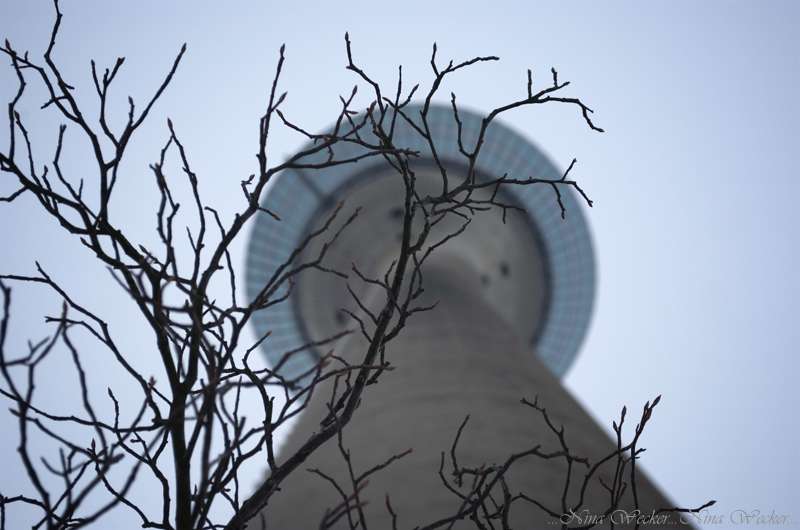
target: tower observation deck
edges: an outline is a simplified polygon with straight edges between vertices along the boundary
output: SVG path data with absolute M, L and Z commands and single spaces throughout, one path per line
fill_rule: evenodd
M 571 188 L 558 184 L 566 214 L 564 220 L 550 185 L 503 187 L 501 203 L 521 205 L 528 212 L 507 211 L 505 225 L 500 211 L 479 212 L 464 232 L 436 250 L 422 268 L 425 292 L 421 306 L 440 299 L 437 309 L 413 315 L 398 337 L 386 345 L 386 356 L 396 368 L 365 391 L 364 401 L 343 433 L 343 444 L 350 450 L 357 475 L 412 447 L 414 452 L 374 475 L 360 496 L 372 528 L 392 528 L 384 497 L 388 492 L 401 529 L 427 524 L 455 513 L 462 500 L 444 486 L 438 473 L 443 451 L 449 452 L 458 428 L 468 413 L 471 417 L 459 441 L 457 454 L 460 466 L 500 465 L 511 455 L 541 445 L 542 453 L 562 450 L 557 439 L 535 411 L 518 403 L 522 397 L 545 406 L 555 426 L 563 422 L 569 451 L 595 462 L 613 451 L 616 446 L 558 382 L 576 356 L 590 321 L 595 288 L 595 262 L 589 230 Z M 375 158 L 310 172 L 296 169 L 283 171 L 262 205 L 282 219 L 281 223 L 259 216 L 247 251 L 247 290 L 252 298 L 304 238 L 326 221 L 341 200 L 346 199 L 345 211 L 362 205 L 362 211 L 327 252 L 324 266 L 348 272 L 353 261 L 367 277 L 382 277 L 398 251 L 403 217 L 403 183 L 383 159 Z M 359 313 L 341 277 L 309 269 L 297 277 L 295 291 L 287 301 L 252 315 L 257 334 L 273 333 L 262 346 L 273 365 L 288 351 L 355 326 L 340 306 Z M 285 481 L 263 512 L 270 530 L 317 528 L 326 510 L 342 501 L 334 486 L 317 475 L 299 469 Z M 490 125 L 476 167 L 477 178 L 559 179 L 562 175 L 527 139 L 495 121 Z M 520 491 L 560 513 L 567 464 L 561 459 L 528 458 L 515 464 L 506 478 L 512 495 Z M 427 115 L 439 157 L 452 175 L 465 174 L 465 166 L 457 145 L 458 128 L 450 108 L 432 107 Z M 356 364 L 365 352 L 366 340 L 357 332 L 321 349 L 309 348 L 296 354 L 283 365 L 282 375 L 293 379 L 313 367 L 329 349 Z M 426 142 L 409 126 L 398 119 L 394 143 L 421 152 L 411 163 L 421 190 L 438 185 L 439 173 Z M 308 438 L 328 412 L 329 389 L 321 388 L 304 411 L 282 451 L 289 455 Z M 349 484 L 347 469 L 335 439 L 308 458 L 303 468 L 316 468 L 343 484 Z M 559 523 L 532 503 L 519 500 L 512 511 L 514 528 L 547 528 Z M 636 474 L 640 505 L 650 508 L 668 507 L 668 503 L 644 475 Z M 587 489 L 584 516 L 600 514 L 609 504 L 608 492 L 598 483 Z M 350 285 L 368 308 L 386 294 L 382 288 L 350 278 Z M 480 117 L 460 110 L 465 145 L 474 145 L 481 125 Z M 338 144 L 337 158 L 358 155 L 358 145 Z M 462 222 L 446 219 L 435 227 L 442 235 L 454 231 Z M 325 241 L 319 240 L 306 247 L 305 256 L 317 256 Z M 612 462 L 600 477 L 611 484 L 614 470 Z M 567 505 L 574 505 L 580 490 L 574 486 Z M 454 528 L 475 528 L 474 523 L 463 521 Z M 448 458 L 444 476 L 453 470 Z

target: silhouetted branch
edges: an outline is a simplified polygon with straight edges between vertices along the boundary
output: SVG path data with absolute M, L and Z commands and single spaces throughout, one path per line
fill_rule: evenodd
M 17 421 L 18 453 L 33 490 L 30 495 L 0 496 L 0 522 L 9 506 L 22 505 L 38 509 L 33 527 L 66 528 L 86 526 L 117 508 L 130 509 L 143 527 L 176 530 L 214 528 L 241 529 L 258 514 L 312 453 L 335 437 L 349 472 L 349 484 L 341 484 L 321 470 L 311 470 L 335 487 L 342 501 L 325 515 L 322 529 L 346 519 L 352 528 L 368 528 L 360 495 L 370 478 L 410 453 L 411 448 L 357 474 L 343 435 L 361 401 L 371 398 L 367 388 L 394 369 L 384 347 L 402 332 L 409 319 L 437 307 L 420 303 L 428 257 L 464 233 L 475 218 L 492 209 L 525 211 L 499 193 L 506 186 L 551 185 L 564 218 L 560 186 L 571 186 L 592 206 L 586 194 L 569 175 L 576 161 L 556 181 L 515 174 L 482 181 L 475 171 L 487 129 L 497 115 L 518 107 L 555 102 L 578 106 L 589 128 L 602 132 L 588 117 L 592 110 L 578 99 L 559 96 L 565 86 L 552 69 L 553 85 L 534 93 L 529 70 L 526 98 L 494 109 L 483 119 L 475 145 L 465 142 L 455 93 L 450 99 L 466 172 L 455 180 L 441 159 L 427 116 L 446 75 L 498 58 L 490 55 L 437 66 L 435 43 L 430 62 L 434 78 L 417 117 L 406 112 L 420 85 L 405 91 L 400 67 L 393 99 L 356 62 L 348 33 L 345 37 L 347 68 L 368 86 L 370 104 L 363 111 L 356 100 L 358 87 L 343 98 L 331 131 L 315 135 L 286 117 L 280 108 L 288 93 L 279 91 L 286 47 L 281 46 L 255 146 L 258 169 L 240 183 L 244 199 L 230 220 L 200 191 L 201 174 L 195 171 L 173 121 L 167 118 L 163 147 L 150 169 L 157 201 L 137 208 L 156 214 L 155 243 L 134 241 L 125 222 L 110 214 L 118 183 L 129 177 L 119 168 L 132 139 L 174 78 L 187 48 L 185 43 L 140 111 L 131 97 L 122 103 L 128 118 L 117 128 L 107 117 L 116 105 L 109 89 L 119 78 L 126 59 L 120 58 L 108 69 L 89 64 L 100 120 L 93 121 L 52 57 L 63 16 L 55 0 L 55 20 L 42 64 L 6 44 L 0 51 L 10 59 L 18 89 L 8 105 L 9 144 L 0 153 L 0 170 L 15 187 L 0 203 L 12 202 L 27 194 L 69 235 L 73 235 L 112 276 L 148 332 L 135 344 L 117 344 L 105 319 L 38 265 L 36 275 L 1 274 L 3 313 L 0 322 L 0 390 Z M 357 361 L 349 362 L 330 351 L 293 376 L 283 375 L 283 368 L 310 349 L 335 347 L 337 341 L 357 330 L 338 331 L 285 348 L 274 367 L 255 370 L 249 355 L 258 348 L 273 348 L 266 332 L 252 342 L 245 332 L 254 313 L 292 300 L 296 278 L 312 270 L 349 280 L 348 275 L 330 263 L 329 253 L 359 216 L 360 205 L 345 219 L 339 218 L 345 202 L 336 206 L 319 227 L 301 238 L 248 303 L 237 297 L 236 244 L 254 218 L 265 213 L 275 224 L 283 221 L 261 204 L 269 181 L 284 169 L 316 170 L 380 159 L 402 184 L 402 225 L 397 253 L 381 278 L 350 264 L 355 277 L 346 285 L 359 310 L 341 309 L 353 318 L 367 343 Z M 444 476 L 444 452 L 439 473 L 446 487 L 461 500 L 457 513 L 423 528 L 449 527 L 457 520 L 470 519 L 480 528 L 509 527 L 509 515 L 517 499 L 529 500 L 556 519 L 567 512 L 573 462 L 587 466 L 576 508 L 581 506 L 587 485 L 603 462 L 616 461 L 616 473 L 608 489 L 612 511 L 629 491 L 638 509 L 635 477 L 639 438 L 658 399 L 646 406 L 632 441 L 623 445 L 620 420 L 616 452 L 594 465 L 569 451 L 563 428 L 555 429 L 543 407 L 523 401 L 541 413 L 561 448 L 547 454 L 539 446 L 508 457 L 502 465 L 461 467 L 455 453 L 467 420 L 458 429 L 451 451 L 455 488 Z M 76 175 L 60 165 L 68 127 L 60 125 L 50 168 L 37 161 L 30 130 L 17 109 L 26 93 L 30 73 L 48 94 L 43 107 L 61 116 L 87 142 L 90 163 Z M 24 353 L 11 356 L 7 339 L 11 316 L 11 284 L 45 286 L 63 301 L 59 315 L 44 319 L 52 334 L 29 343 Z M 560 507 L 550 507 L 513 490 L 506 473 L 518 460 L 530 458 L 565 460 L 568 468 Z M 328 382 L 332 388 L 320 426 L 296 452 L 276 460 L 274 433 L 305 408 Z M 81 405 L 66 415 L 40 401 L 41 372 L 62 353 L 77 384 L 59 391 L 76 397 Z M 439 190 L 426 196 L 416 182 L 418 150 L 397 141 L 397 125 L 405 121 L 428 147 L 441 179 Z M 284 161 L 270 165 L 266 155 L 273 126 L 282 126 L 310 140 L 309 145 Z M 261 458 L 268 469 L 267 479 L 249 496 L 241 488 L 238 471 Z M 136 394 L 124 398 L 103 372 L 111 365 L 119 366 Z M 137 480 L 150 480 L 153 504 L 137 504 L 128 496 Z M 41 437 L 58 446 L 57 457 L 35 454 L 32 438 Z M 358 293 L 358 281 L 381 292 L 376 306 Z M 241 408 L 246 399 L 259 404 L 259 418 L 246 418 Z M 84 334 L 107 355 L 98 359 L 84 351 Z M 219 501 L 227 505 L 223 523 L 211 520 L 212 506 Z M 460 223 L 443 235 L 431 231 L 448 217 Z M 141 372 L 140 365 L 157 366 L 159 379 Z M 396 529 L 397 517 L 386 494 L 386 505 Z M 182 175 L 176 178 L 169 169 L 177 165 Z

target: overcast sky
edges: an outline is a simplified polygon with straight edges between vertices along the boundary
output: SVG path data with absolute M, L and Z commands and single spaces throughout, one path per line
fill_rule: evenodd
M 573 175 L 595 203 L 586 213 L 598 255 L 598 295 L 591 327 L 582 349 L 564 384 L 608 431 L 623 405 L 637 412 L 646 401 L 663 395 L 644 437 L 643 467 L 677 504 L 695 506 L 716 498 L 710 514 L 728 519 L 735 510 L 787 515 L 795 525 L 800 519 L 800 150 L 800 2 L 384 2 L 63 2 L 64 21 L 54 56 L 88 108 L 94 103 L 89 60 L 109 68 L 120 55 L 127 58 L 112 93 L 116 124 L 124 122 L 128 94 L 140 105 L 158 86 L 184 42 L 189 47 L 177 75 L 129 153 L 122 215 L 136 213 L 153 178 L 147 169 L 167 140 L 166 117 L 170 116 L 206 191 L 224 216 L 241 203 L 240 181 L 255 171 L 258 119 L 264 109 L 280 46 L 286 44 L 286 61 L 280 89 L 289 93 L 283 113 L 311 132 L 323 130 L 337 114 L 340 94 L 347 95 L 358 81 L 347 69 L 343 34 L 349 30 L 357 63 L 382 83 L 394 84 L 399 64 L 408 85 L 430 86 L 430 46 L 437 41 L 440 62 L 497 54 L 501 62 L 480 65 L 453 78 L 442 88 L 441 102 L 454 90 L 463 106 L 482 112 L 525 96 L 527 68 L 533 71 L 534 88 L 549 86 L 551 66 L 572 83 L 568 93 L 595 109 L 594 121 L 606 134 L 590 131 L 574 106 L 527 108 L 503 116 L 503 121 L 542 148 L 561 169 L 577 158 Z M 43 218 L 31 199 L 0 206 L 0 273 L 34 274 L 34 259 L 82 295 L 81 301 L 101 311 L 114 307 L 104 272 L 93 263 L 80 243 Z M 0 36 L 39 59 L 46 45 L 54 13 L 48 1 L 0 2 Z M 46 334 L 39 313 L 57 314 L 61 305 L 44 291 L 15 286 L 13 346 Z M 45 100 L 34 93 L 17 108 L 38 139 L 40 164 L 50 163 L 58 119 L 37 109 Z M 1 492 L 12 495 L 20 478 L 7 412 L 2 412 Z M 304 142 L 296 133 L 275 134 L 270 153 L 275 164 Z M 4 106 L 17 88 L 6 58 L 0 61 L 0 92 Z M 67 162 L 81 168 L 84 144 L 70 140 Z M 0 146 L 7 153 L 8 125 L 0 126 Z M 365 107 L 371 102 L 362 83 L 358 101 Z M 14 188 L 3 175 L 0 186 L 4 195 Z M 122 321 L 118 334 L 134 342 Z M 140 226 L 144 238 L 156 215 Z M 235 259 L 243 265 L 242 245 Z

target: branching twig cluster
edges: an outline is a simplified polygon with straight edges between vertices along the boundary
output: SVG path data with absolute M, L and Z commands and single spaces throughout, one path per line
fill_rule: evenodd
M 590 109 L 577 99 L 553 96 L 569 84 L 559 82 L 553 69 L 553 86 L 534 94 L 529 71 L 527 97 L 492 111 L 484 120 L 476 144 L 470 148 L 459 134 L 459 149 L 469 165 L 465 175 L 452 176 L 439 159 L 427 113 L 444 77 L 461 69 L 497 57 L 481 57 L 442 69 L 436 64 L 436 45 L 431 58 L 434 80 L 418 117 L 406 112 L 418 85 L 405 94 L 401 76 L 393 99 L 385 98 L 378 83 L 355 63 L 349 38 L 345 36 L 349 69 L 371 89 L 374 100 L 364 111 L 355 110 L 356 88 L 342 103 L 333 128 L 325 134 L 311 134 L 289 120 L 279 109 L 287 94 L 277 92 L 285 55 L 281 49 L 257 143 L 258 171 L 241 182 L 244 200 L 233 220 L 225 220 L 204 198 L 175 125 L 168 119 L 166 140 L 158 161 L 150 167 L 160 201 L 155 206 L 158 244 L 149 248 L 125 235 L 113 214 L 113 198 L 123 174 L 119 166 L 132 138 L 172 80 L 187 49 L 184 44 L 158 89 L 142 108 L 127 98 L 127 122 L 117 131 L 106 119 L 113 103 L 108 91 L 125 62 L 123 57 L 101 74 L 93 61 L 91 74 L 98 100 L 99 125 L 90 123 L 52 56 L 63 14 L 55 0 L 56 17 L 43 65 L 14 49 L 7 40 L 2 50 L 18 79 L 18 91 L 8 105 L 9 144 L 0 155 L 0 173 L 17 188 L 1 200 L 9 203 L 29 193 L 67 233 L 76 236 L 111 273 L 153 333 L 145 353 L 161 364 L 167 380 L 159 382 L 138 372 L 127 349 L 114 341 L 107 323 L 38 267 L 35 275 L 2 275 L 3 313 L 0 328 L 0 370 L 4 381 L 2 391 L 19 423 L 19 453 L 36 494 L 0 497 L 0 522 L 8 509 L 20 502 L 39 508 L 37 527 L 60 528 L 86 526 L 121 505 L 137 514 L 143 527 L 169 529 L 240 528 L 259 513 L 286 478 L 316 449 L 336 436 L 345 459 L 349 458 L 341 436 L 368 386 L 392 368 L 384 349 L 415 313 L 434 309 L 415 302 L 423 290 L 423 267 L 430 254 L 463 231 L 477 212 L 494 207 L 507 211 L 521 208 L 498 200 L 500 187 L 545 183 L 552 186 L 561 205 L 558 183 L 572 186 L 591 203 L 567 171 L 558 182 L 520 176 L 480 181 L 474 169 L 486 130 L 496 116 L 517 107 L 555 102 L 578 105 L 591 129 Z M 286 351 L 272 369 L 254 370 L 248 362 L 253 351 L 266 342 L 268 334 L 248 345 L 242 335 L 254 312 L 284 302 L 293 294 L 294 277 L 309 269 L 349 277 L 325 264 L 326 252 L 358 214 L 356 209 L 338 230 L 332 229 L 332 221 L 344 212 L 342 203 L 320 229 L 308 235 L 286 259 L 251 302 L 240 300 L 230 247 L 256 215 L 268 215 L 277 223 L 281 219 L 260 205 L 266 185 L 284 169 L 320 169 L 366 159 L 379 158 L 395 169 L 405 188 L 401 249 L 391 267 L 378 279 L 351 265 L 357 280 L 380 286 L 386 295 L 379 311 L 372 311 L 350 290 L 363 314 L 349 313 L 369 345 L 359 365 L 348 364 L 331 353 L 296 379 L 283 378 L 280 367 L 304 349 L 333 344 L 341 333 Z M 51 168 L 38 164 L 27 128 L 17 109 L 27 87 L 29 74 L 45 87 L 49 97 L 42 107 L 52 107 L 90 143 L 94 177 L 75 178 L 62 171 L 60 159 L 68 126 L 60 125 Z M 6 341 L 12 296 L 11 283 L 35 282 L 52 288 L 65 302 L 60 314 L 47 320 L 56 327 L 50 337 L 31 344 L 23 355 L 11 355 Z M 90 379 L 83 367 L 84 357 L 74 340 L 78 334 L 90 335 L 140 389 L 140 401 L 134 414 L 123 413 L 112 388 L 106 391 L 116 413 L 106 420 L 88 395 L 99 383 Z M 66 351 L 77 375 L 83 409 L 65 417 L 38 408 L 37 375 L 44 362 Z M 321 381 L 336 379 L 327 419 L 297 452 L 277 463 L 273 447 L 274 431 L 305 408 Z M 491 509 L 485 506 L 493 486 L 499 483 L 507 492 L 503 470 L 525 455 L 582 461 L 569 455 L 565 445 L 562 455 L 542 455 L 536 450 L 513 456 L 501 468 L 469 470 L 456 467 L 458 482 L 472 475 L 470 494 L 455 493 L 464 499 L 461 516 L 495 517 L 523 495 L 508 497 Z M 417 188 L 413 161 L 419 153 L 395 142 L 396 120 L 405 120 L 427 142 L 441 174 L 441 192 L 423 197 Z M 268 165 L 267 146 L 274 117 L 314 143 L 278 165 Z M 343 518 L 367 528 L 357 495 L 369 477 L 405 453 L 359 476 L 351 472 L 353 494 L 342 492 L 342 505 L 328 513 L 328 523 Z M 246 462 L 264 453 L 270 476 L 249 498 L 244 499 L 237 473 Z M 131 487 L 144 474 L 159 484 L 157 507 L 136 505 L 127 498 Z M 33 436 L 49 438 L 61 447 L 56 461 L 46 456 L 40 466 L 32 441 Z M 239 409 L 245 394 L 257 396 L 263 416 L 257 424 L 247 424 Z M 433 243 L 428 242 L 432 227 L 449 215 L 462 219 L 461 227 Z M 92 432 L 89 446 L 61 433 L 66 423 Z M 214 503 L 227 503 L 231 517 L 226 525 L 208 519 Z M 227 300 L 211 297 L 211 285 L 220 276 L 229 287 Z M 360 154 L 342 158 L 336 146 L 349 143 L 362 147 Z M 107 492 L 102 506 L 88 505 L 85 500 L 99 491 Z M 316 240 L 326 241 L 314 257 L 303 253 Z M 58 477 L 63 485 L 57 492 L 47 486 L 49 475 Z M 623 482 L 609 486 L 613 498 L 624 493 Z M 182 175 L 171 175 L 169 159 L 179 162 Z M 454 119 L 460 124 L 455 95 L 451 97 Z M 177 250 L 179 241 L 189 243 L 188 255 Z M 635 441 L 617 452 L 636 451 Z M 282 395 L 286 404 L 276 407 L 275 395 Z M 488 197 L 475 193 L 483 188 L 491 191 Z M 188 185 L 185 198 L 176 188 Z
M 661 396 L 645 404 L 640 421 L 635 427 L 633 439 L 623 444 L 623 430 L 627 409 L 623 407 L 619 424 L 613 421 L 613 429 L 617 436 L 616 449 L 593 463 L 587 457 L 574 454 L 567 443 L 564 425 L 556 427 L 544 407 L 540 406 L 536 395 L 533 402 L 521 398 L 521 403 L 539 412 L 549 431 L 558 442 L 558 451 L 543 451 L 541 443 L 525 451 L 510 455 L 502 464 L 468 467 L 460 464 L 457 456 L 459 443 L 470 417 L 466 416 L 456 433 L 449 453 L 450 473 L 444 472 L 448 461 L 446 452 L 442 451 L 439 475 L 442 485 L 461 501 L 458 508 L 450 515 L 419 528 L 420 530 L 449 529 L 458 521 L 470 520 L 478 530 L 510 530 L 510 515 L 519 504 L 531 503 L 545 514 L 553 524 L 565 530 L 584 530 L 600 526 L 614 528 L 620 513 L 631 514 L 649 513 L 652 518 L 666 512 L 696 513 L 716 503 L 711 501 L 695 509 L 642 506 L 637 494 L 635 463 L 644 449 L 639 447 L 639 440 Z M 320 528 L 331 528 L 339 519 L 347 518 L 349 529 L 368 528 L 358 496 L 368 483 L 365 479 L 376 471 L 383 469 L 412 451 L 393 456 L 383 463 L 356 477 L 352 466 L 349 450 L 344 447 L 341 431 L 339 437 L 339 449 L 349 471 L 349 484 L 341 484 L 318 469 L 308 469 L 331 484 L 340 495 L 342 502 L 326 514 Z M 557 504 L 551 505 L 522 491 L 512 494 L 514 486 L 509 480 L 509 470 L 522 461 L 532 459 L 564 461 L 566 470 L 563 475 L 563 484 Z M 587 504 L 587 489 L 598 484 L 608 493 L 608 501 L 603 510 L 581 518 L 574 516 L 585 511 Z M 386 507 L 393 520 L 393 530 L 397 528 L 397 516 L 386 493 Z M 606 471 L 613 467 L 613 481 L 608 485 L 601 477 L 601 471 Z

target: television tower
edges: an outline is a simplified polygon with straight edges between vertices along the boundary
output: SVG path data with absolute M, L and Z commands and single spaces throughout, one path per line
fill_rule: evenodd
M 522 397 L 545 408 L 554 426 L 562 424 L 570 454 L 586 457 L 593 464 L 614 451 L 616 446 L 559 382 L 575 357 L 589 324 L 595 288 L 595 268 L 591 239 L 583 216 L 569 186 L 558 185 L 566 212 L 564 220 L 550 185 L 503 187 L 502 202 L 522 206 L 528 213 L 509 211 L 504 224 L 501 211 L 478 212 L 466 231 L 436 250 L 423 266 L 425 294 L 419 305 L 442 301 L 435 310 L 412 315 L 398 337 L 386 345 L 386 357 L 396 369 L 365 389 L 363 402 L 342 434 L 342 446 L 349 451 L 356 476 L 413 447 L 413 452 L 371 476 L 369 485 L 359 493 L 370 528 L 391 528 L 391 518 L 384 499 L 388 493 L 400 529 L 423 526 L 453 515 L 463 501 L 443 484 L 438 472 L 445 451 L 444 477 L 453 485 L 450 450 L 461 423 L 470 415 L 456 449 L 459 467 L 502 465 L 510 455 L 540 446 L 542 454 L 562 451 L 561 444 L 537 411 L 520 403 Z M 283 172 L 263 205 L 282 219 L 280 224 L 261 216 L 253 231 L 247 258 L 247 287 L 251 297 L 256 295 L 282 261 L 346 199 L 346 209 L 364 208 L 327 253 L 324 266 L 348 272 L 352 261 L 366 277 L 382 277 L 397 253 L 403 218 L 403 184 L 383 159 L 375 158 L 307 173 L 297 168 Z M 296 278 L 296 290 L 286 302 L 253 314 L 257 335 L 273 332 L 263 346 L 274 366 L 284 352 L 355 326 L 340 306 L 359 313 L 341 277 L 309 269 Z M 318 528 L 326 510 L 343 502 L 335 487 L 319 475 L 299 469 L 286 480 L 263 512 L 270 530 Z M 494 121 L 489 127 L 476 168 L 478 178 L 561 178 L 561 174 L 533 145 L 508 128 Z M 511 496 L 520 492 L 561 514 L 567 467 L 563 457 L 546 460 L 529 456 L 515 463 L 506 477 Z M 439 156 L 451 175 L 465 174 L 457 143 L 458 130 L 451 108 L 431 107 L 428 118 Z M 359 364 L 367 344 L 361 333 L 354 333 L 334 344 L 298 352 L 283 366 L 282 375 L 292 379 L 310 368 L 331 348 L 350 363 Z M 418 188 L 434 190 L 440 175 L 427 145 L 411 127 L 398 119 L 395 143 L 421 152 L 413 164 Z M 576 527 L 606 512 L 611 496 L 597 478 L 613 484 L 616 459 L 612 459 L 586 489 L 584 505 L 563 520 Z M 291 455 L 318 427 L 328 410 L 330 387 L 322 386 L 304 411 L 281 452 Z M 303 467 L 320 470 L 349 492 L 350 476 L 337 440 L 330 440 L 307 460 Z M 549 528 L 561 524 L 534 504 L 521 498 L 512 506 L 512 528 Z M 638 470 L 635 489 L 645 517 L 654 509 L 673 506 Z M 351 277 L 348 283 L 367 307 L 385 300 L 385 290 Z M 482 121 L 477 115 L 459 111 L 465 145 L 474 145 Z M 617 528 L 635 527 L 630 518 L 633 508 L 630 492 L 615 521 Z M 574 468 L 567 507 L 576 506 L 584 473 Z M 677 515 L 647 522 L 647 528 L 674 527 Z M 337 159 L 358 154 L 358 145 L 338 144 Z M 462 224 L 457 218 L 436 225 L 441 237 Z M 325 241 L 320 238 L 305 249 L 305 256 L 317 256 Z M 475 528 L 474 523 L 462 520 L 453 528 Z M 346 528 L 346 516 L 335 528 Z M 608 516 L 600 527 L 611 526 Z

